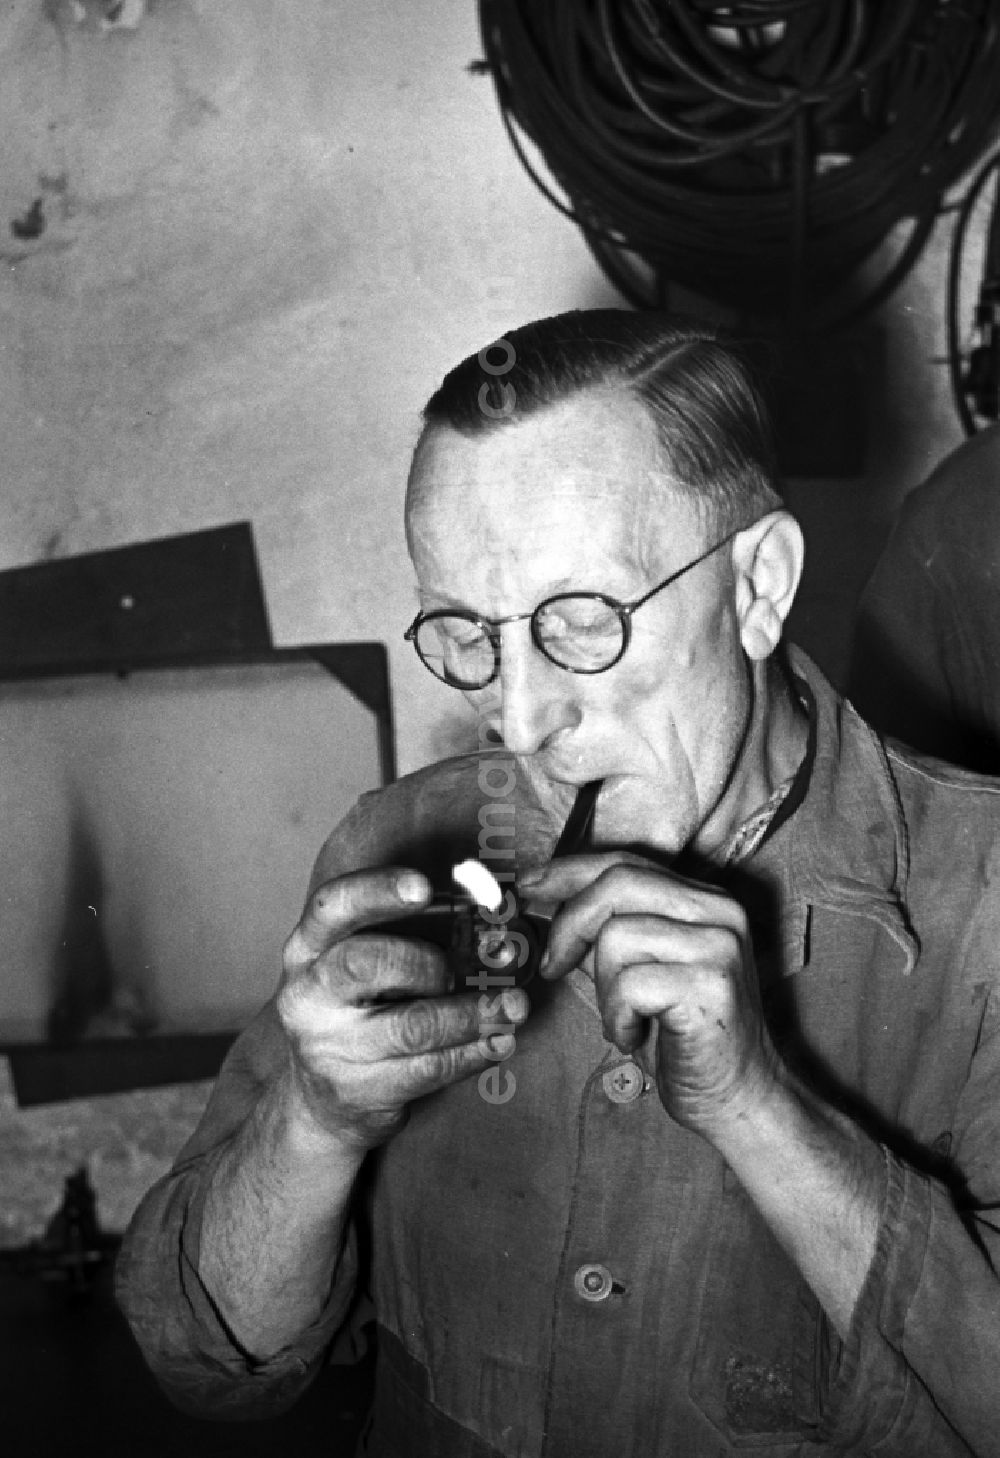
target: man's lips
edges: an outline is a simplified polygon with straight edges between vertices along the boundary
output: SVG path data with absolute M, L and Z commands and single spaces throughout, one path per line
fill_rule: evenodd
M 564 784 L 577 787 L 601 776 L 600 769 L 595 770 L 586 754 L 580 751 L 561 747 L 557 742 L 553 744 L 544 744 L 532 754 L 523 756 L 523 762 L 529 767 L 542 773 L 551 780 Z
M 527 759 L 527 763 L 531 769 L 542 774 L 550 781 L 571 788 L 579 788 L 592 780 L 604 778 L 600 772 L 594 772 L 589 768 L 583 768 L 577 759 L 570 763 L 555 756 L 550 756 L 543 750 Z

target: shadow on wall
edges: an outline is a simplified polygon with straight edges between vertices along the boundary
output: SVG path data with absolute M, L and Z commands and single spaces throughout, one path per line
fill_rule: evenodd
M 277 985 L 282 941 L 299 915 L 313 859 L 326 836 L 358 794 L 380 782 L 379 750 L 374 716 L 317 662 L 293 662 L 5 683 L 0 690 L 0 954 L 8 971 L 0 997 L 0 1041 L 15 1043 L 150 1030 L 239 1028 Z M 209 1091 L 203 1083 L 17 1109 L 6 1060 L 0 1060 L 0 1243 L 19 1245 L 38 1237 L 59 1202 L 66 1177 L 84 1165 L 97 1192 L 99 1219 L 109 1231 L 121 1231 L 144 1189 L 163 1173 L 195 1125 Z
M 85 1036 L 135 1035 L 153 1031 L 157 1018 L 145 1004 L 138 980 L 125 981 L 116 973 L 104 932 L 107 894 L 96 833 L 79 804 L 70 804 L 68 820 L 66 884 L 63 899 L 63 919 L 53 957 L 51 990 L 47 1026 L 48 1041 L 64 1044 Z M 137 949 L 131 948 L 133 960 Z
M 6 908 L 0 923 L 0 953 L 10 971 L 0 997 L 0 1040 L 141 1030 L 205 1032 L 241 1026 L 276 986 L 282 941 L 299 916 L 312 863 L 326 836 L 359 794 L 380 782 L 376 724 L 370 712 L 317 662 L 292 662 L 55 678 L 4 685 L 0 697 L 0 802 L 5 830 L 0 846 L 0 883 Z M 50 919 L 40 886 L 51 887 L 61 914 Z

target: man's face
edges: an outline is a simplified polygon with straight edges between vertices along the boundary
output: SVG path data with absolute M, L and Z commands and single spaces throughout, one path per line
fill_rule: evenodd
M 444 428 L 430 433 L 419 453 L 411 483 L 409 534 L 422 608 L 460 607 L 492 619 L 529 611 L 549 595 L 565 591 L 597 591 L 631 601 L 714 542 L 690 504 L 669 489 L 652 421 L 642 405 L 621 391 L 593 391 L 472 440 Z M 570 673 L 547 660 L 533 645 L 527 620 L 503 626 L 501 672 L 491 686 L 466 695 L 522 760 L 543 799 L 564 811 L 580 785 L 597 778 L 606 781 L 598 804 L 597 835 L 602 843 L 641 842 L 674 852 L 692 841 L 710 850 L 740 816 L 739 765 L 753 703 L 749 667 L 740 645 L 730 547 L 726 546 L 637 611 L 628 652 L 608 671 L 588 676 Z

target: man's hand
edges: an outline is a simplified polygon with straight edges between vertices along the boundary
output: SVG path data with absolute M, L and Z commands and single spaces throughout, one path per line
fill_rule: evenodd
M 675 1120 L 709 1138 L 741 1118 L 774 1084 L 780 1067 L 763 1023 L 746 919 L 741 907 L 719 891 L 682 879 L 634 855 L 615 853 L 554 859 L 539 877 L 521 882 L 530 897 L 563 903 L 553 920 L 543 978 L 554 979 L 581 965 L 593 978 L 607 1039 L 624 1052 L 634 1051 L 647 1035 L 650 1018 L 658 1023 L 656 1078 L 662 1104 Z
M 872 1260 L 883 1193 L 883 1161 L 879 1146 L 843 1114 L 822 1102 L 781 1064 L 764 1025 L 743 909 L 722 893 L 684 880 L 635 856 L 616 853 L 555 859 L 539 876 L 521 878 L 522 890 L 531 897 L 562 904 L 553 921 L 543 977 L 555 978 L 580 965 L 593 975 L 607 1037 L 625 1052 L 636 1049 L 653 1018 L 658 1024 L 656 1077 L 662 1104 L 677 1121 L 706 1138 L 719 1151 L 814 1290 L 841 1337 L 846 1338 L 857 1299 Z
M 431 886 L 421 874 L 397 867 L 348 874 L 319 886 L 312 894 L 299 923 L 285 945 L 282 983 L 276 1008 L 289 1043 L 293 1092 L 323 1133 L 361 1151 L 381 1143 L 402 1125 L 409 1102 L 484 1069 L 513 1050 L 513 1036 L 495 1031 L 498 1025 L 523 1023 L 530 1006 L 523 990 L 505 989 L 501 998 L 449 995 L 449 975 L 443 951 L 427 943 L 365 932 L 365 926 L 413 913 L 431 899 Z

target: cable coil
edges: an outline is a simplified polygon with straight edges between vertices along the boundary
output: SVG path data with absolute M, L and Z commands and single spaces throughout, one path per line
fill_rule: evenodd
M 649 307 L 665 284 L 676 283 L 758 319 L 779 316 L 815 326 L 836 323 L 847 306 L 841 296 L 899 221 L 914 219 L 909 241 L 886 275 L 850 306 L 855 313 L 885 297 L 918 255 L 932 228 L 944 190 L 976 159 L 1000 123 L 1000 0 L 741 0 L 724 6 L 712 0 L 479 0 L 481 34 L 504 123 L 522 164 L 552 203 L 575 221 L 604 270 L 633 303 Z M 546 183 L 529 157 L 525 138 L 536 147 L 565 201 Z

